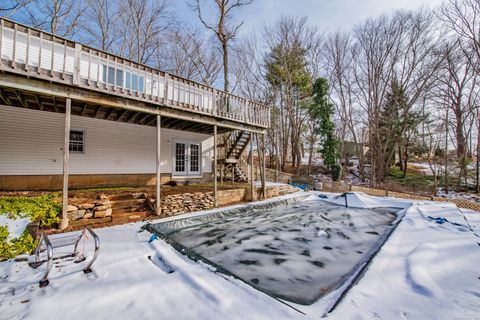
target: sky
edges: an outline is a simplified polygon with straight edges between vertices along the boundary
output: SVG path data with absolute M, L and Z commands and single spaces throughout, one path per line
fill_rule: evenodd
M 429 7 L 435 7 L 441 4 L 442 0 L 255 0 L 252 4 L 237 11 L 238 17 L 238 21 L 245 21 L 239 35 L 245 35 L 263 29 L 264 24 L 269 24 L 282 15 L 307 16 L 310 23 L 318 25 L 322 31 L 334 31 L 338 29 L 348 29 L 367 18 L 390 12 L 396 9 L 415 9 L 422 6 Z M 188 22 L 194 25 L 199 24 L 198 19 L 185 0 L 175 0 L 173 3 L 176 8 L 178 16 L 183 20 Z

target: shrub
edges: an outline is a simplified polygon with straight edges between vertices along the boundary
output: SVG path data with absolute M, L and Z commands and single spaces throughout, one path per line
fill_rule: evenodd
M 41 227 L 49 227 L 59 223 L 60 221 L 61 204 L 56 199 L 56 194 L 48 194 L 36 197 L 8 197 L 0 198 L 0 214 L 7 214 L 11 219 L 28 217 L 32 221 L 39 221 Z
M 27 253 L 31 253 L 35 249 L 36 245 L 35 241 L 26 229 L 21 236 L 10 240 L 7 239 L 9 234 L 7 226 L 0 226 L 0 261 L 10 259 L 20 254 Z
M 339 181 L 341 174 L 342 167 L 340 165 L 336 164 L 332 167 L 332 180 L 335 181 Z
M 49 227 L 59 223 L 60 219 L 61 205 L 57 199 L 55 194 L 49 194 L 36 197 L 8 197 L 0 198 L 0 214 L 7 215 L 10 219 L 27 218 L 31 221 L 38 221 L 41 227 Z M 37 244 L 35 240 L 26 229 L 20 237 L 8 240 L 9 233 L 7 226 L 0 226 L 0 261 L 12 258 L 20 254 L 27 253 L 31 253 Z

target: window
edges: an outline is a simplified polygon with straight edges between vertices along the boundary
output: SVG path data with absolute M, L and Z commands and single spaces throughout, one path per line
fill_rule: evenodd
M 74 152 L 83 153 L 84 151 L 84 131 L 82 130 L 71 130 L 70 133 L 70 137 L 69 150 L 70 152 Z
M 103 65 L 103 74 L 102 78 L 103 82 L 105 82 L 112 85 L 116 82 L 116 86 L 118 86 L 122 87 L 123 85 L 123 71 L 121 70 L 115 70 L 115 68 L 110 66 Z M 116 80 L 115 77 L 115 72 L 116 74 Z

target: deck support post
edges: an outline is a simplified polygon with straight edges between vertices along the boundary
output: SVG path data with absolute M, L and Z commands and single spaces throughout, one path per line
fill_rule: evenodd
M 262 189 L 263 199 L 265 199 L 267 198 L 266 189 L 266 163 L 265 148 L 266 150 L 265 141 L 265 134 L 262 134 Z
M 68 210 L 68 185 L 69 163 L 69 150 L 70 134 L 71 112 L 71 99 L 67 97 L 66 102 L 65 116 L 64 131 L 63 158 L 63 177 L 62 200 L 62 217 L 60 225 L 60 229 L 63 230 L 67 228 L 69 223 L 67 214 Z
M 251 201 L 254 201 L 254 196 L 255 192 L 254 185 L 254 171 L 253 152 L 253 133 L 250 133 L 251 137 L 250 138 L 250 154 L 249 158 L 250 168 L 250 185 Z
M 155 212 L 157 216 L 161 215 L 161 175 L 160 171 L 161 145 L 161 116 L 157 114 L 156 119 L 157 124 L 156 129 L 156 183 L 156 193 Z
M 214 125 L 214 159 L 213 168 L 214 188 L 214 206 L 217 207 L 218 207 L 217 187 L 217 141 L 217 127 L 218 126 Z

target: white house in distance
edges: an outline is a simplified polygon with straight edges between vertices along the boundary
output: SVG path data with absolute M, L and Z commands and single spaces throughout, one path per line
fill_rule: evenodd
M 225 145 L 223 163 L 228 163 L 231 168 L 250 139 L 251 133 L 264 134 L 270 123 L 270 107 L 131 61 L 6 19 L 0 18 L 0 190 L 62 189 L 65 198 L 69 187 L 128 186 L 158 185 L 170 179 L 210 179 L 218 158 L 215 135 L 230 132 L 233 140 Z

